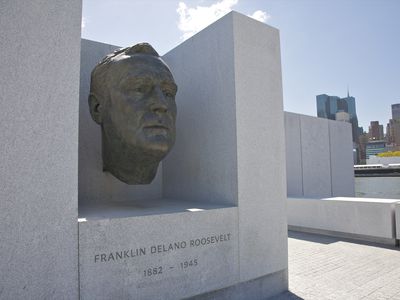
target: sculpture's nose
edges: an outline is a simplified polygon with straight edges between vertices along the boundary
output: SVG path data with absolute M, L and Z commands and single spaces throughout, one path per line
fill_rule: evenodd
M 159 86 L 156 86 L 153 91 L 153 100 L 151 106 L 151 110 L 154 112 L 160 112 L 164 113 L 168 111 L 168 107 L 167 100 L 162 90 Z

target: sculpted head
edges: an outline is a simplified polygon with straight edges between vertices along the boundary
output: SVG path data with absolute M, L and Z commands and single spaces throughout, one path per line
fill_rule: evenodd
M 154 179 L 159 163 L 169 152 L 175 141 L 175 123 L 177 110 L 175 100 L 177 89 L 174 79 L 168 67 L 149 43 L 145 43 L 118 50 L 104 58 L 92 71 L 89 101 L 90 112 L 93 120 L 101 126 L 102 134 L 102 146 L 103 170 L 109 172 L 122 181 L 128 184 L 148 184 Z

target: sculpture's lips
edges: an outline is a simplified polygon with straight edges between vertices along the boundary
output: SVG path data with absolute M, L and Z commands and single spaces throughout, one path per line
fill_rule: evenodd
M 148 125 L 143 127 L 146 129 L 162 129 L 169 130 L 169 127 L 165 125 L 161 124 L 155 124 L 153 125 Z

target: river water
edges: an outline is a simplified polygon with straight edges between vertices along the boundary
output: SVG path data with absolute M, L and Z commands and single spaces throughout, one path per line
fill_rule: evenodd
M 400 199 L 400 177 L 355 177 L 355 187 L 356 197 L 375 198 L 379 198 Z

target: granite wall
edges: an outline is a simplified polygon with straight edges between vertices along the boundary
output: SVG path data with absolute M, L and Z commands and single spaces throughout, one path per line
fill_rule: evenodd
M 285 123 L 287 183 L 287 195 L 290 197 L 319 197 L 342 196 L 355 196 L 354 183 L 353 156 L 351 125 L 352 124 L 298 114 L 289 112 L 285 112 Z
M 2 1 L 0 5 L 0 26 L 1 30 L 0 49 L 2 64 L 0 71 L 0 128 L 0 228 L 1 232 L 0 253 L 0 299 L 78 299 L 78 228 L 77 224 L 78 204 L 78 117 L 81 11 L 81 0 L 61 1 L 31 0 L 33 1 Z

